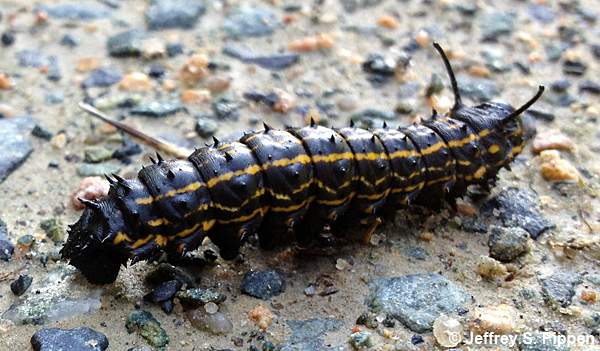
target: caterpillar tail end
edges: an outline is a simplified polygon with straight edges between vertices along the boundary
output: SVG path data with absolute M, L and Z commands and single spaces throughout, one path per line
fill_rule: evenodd
M 115 281 L 118 275 L 121 265 L 127 263 L 127 256 L 115 249 L 105 245 L 97 238 L 101 237 L 102 225 L 92 225 L 98 219 L 90 209 L 86 209 L 79 221 L 72 225 L 69 230 L 69 235 L 67 240 L 60 252 L 62 258 L 69 261 L 70 264 L 78 269 L 86 278 L 91 284 L 109 284 Z M 89 228 L 101 228 L 92 230 Z

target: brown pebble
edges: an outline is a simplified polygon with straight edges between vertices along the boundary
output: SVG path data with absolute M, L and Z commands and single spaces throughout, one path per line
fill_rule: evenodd
M 183 104 L 190 105 L 196 105 L 204 103 L 210 101 L 211 97 L 211 94 L 209 90 L 202 89 L 198 90 L 194 89 L 190 89 L 182 91 L 181 96 L 181 100 Z
M 457 212 L 462 215 L 465 216 L 469 217 L 473 217 L 477 214 L 477 210 L 472 204 L 462 201 L 458 201 L 456 205 Z
M 1 115 L 8 118 L 9 117 L 14 117 L 16 114 L 16 112 L 14 108 L 9 105 L 1 103 L 0 104 L 0 115 Z
M 293 41 L 288 44 L 288 48 L 290 51 L 301 52 L 308 52 L 317 50 L 322 49 L 328 49 L 333 47 L 335 41 L 331 35 L 322 33 L 315 36 L 307 37 Z
M 152 88 L 152 84 L 151 80 L 147 74 L 140 72 L 133 72 L 124 76 L 122 80 L 119 83 L 119 88 L 123 90 L 130 91 L 147 91 Z
M 575 148 L 575 145 L 571 139 L 567 136 L 558 130 L 553 129 L 538 134 L 533 141 L 532 146 L 532 150 L 536 155 L 545 150 L 559 150 L 572 152 Z
M 103 197 L 107 195 L 110 187 L 108 181 L 100 177 L 87 177 L 82 179 L 77 190 L 71 195 L 71 203 L 75 209 L 80 210 L 86 207 L 77 199 L 95 200 Z
M 390 15 L 382 15 L 382 16 L 378 18 L 377 23 L 380 26 L 389 29 L 393 29 L 397 28 L 399 24 L 398 20 L 394 17 Z
M 469 67 L 468 72 L 470 75 L 478 77 L 488 77 L 492 74 L 491 73 L 489 69 L 483 65 L 476 65 Z
M 419 30 L 416 35 L 415 37 L 415 41 L 423 48 L 429 47 L 431 39 L 429 34 L 427 31 L 423 30 Z
M 260 329 L 264 331 L 268 329 L 271 324 L 273 320 L 274 316 L 270 310 L 270 309 L 261 304 L 255 307 L 249 311 L 248 315 L 249 319 L 255 323 Z
M 8 90 L 12 88 L 13 86 L 13 85 L 12 81 L 8 75 L 4 73 L 0 73 L 0 90 Z
M 581 293 L 581 300 L 591 304 L 594 304 L 597 300 L 597 295 L 595 291 L 591 290 L 583 290 Z
M 559 150 L 545 150 L 540 153 L 541 164 L 540 169 L 542 177 L 547 181 L 553 182 L 566 181 L 576 181 L 580 179 L 579 171 L 567 160 L 561 158 Z
M 232 80 L 230 77 L 220 76 L 213 76 L 215 77 L 211 77 L 207 78 L 205 85 L 206 87 L 210 92 L 215 94 L 220 93 L 229 89 Z
M 50 144 L 55 148 L 57 149 L 61 149 L 64 148 L 67 142 L 67 137 L 65 133 L 58 133 L 50 140 Z
M 286 92 L 281 90 L 277 90 L 276 93 L 278 97 L 278 99 L 272 107 L 273 111 L 281 113 L 287 113 L 290 109 L 294 107 L 295 101 L 295 100 L 292 95 L 291 95 Z
M 419 239 L 423 241 L 429 242 L 433 240 L 433 233 L 429 231 L 426 231 L 419 234 Z
M 76 65 L 76 69 L 77 71 L 82 73 L 91 71 L 100 67 L 100 61 L 98 58 L 90 57 L 85 57 L 87 58 L 82 58 L 77 61 Z
M 496 260 L 488 256 L 483 256 L 483 255 L 478 258 L 476 269 L 478 274 L 482 277 L 486 279 L 492 280 L 496 278 L 505 277 L 508 273 L 507 268 L 503 264 Z
M 207 56 L 203 54 L 193 54 L 187 61 L 180 70 L 180 78 L 182 82 L 188 85 L 193 85 L 197 83 L 201 80 L 205 78 L 209 73 L 208 66 L 209 61 Z

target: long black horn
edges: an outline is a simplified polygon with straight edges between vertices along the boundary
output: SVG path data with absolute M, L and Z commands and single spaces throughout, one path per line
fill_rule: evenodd
M 458 86 L 454 72 L 449 60 L 445 52 L 439 43 L 435 42 L 434 41 L 433 45 L 440 55 L 443 61 L 446 68 L 447 73 L 450 79 L 454 96 L 454 105 L 452 111 L 456 110 L 462 105 L 462 101 L 458 87 Z
M 541 85 L 540 85 L 536 94 L 530 100 L 507 116 L 502 119 L 504 121 L 508 121 L 516 117 L 524 112 L 536 102 L 542 95 L 545 89 L 545 87 Z

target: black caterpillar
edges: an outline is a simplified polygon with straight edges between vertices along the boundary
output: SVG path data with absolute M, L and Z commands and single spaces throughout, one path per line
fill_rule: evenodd
M 384 212 L 413 205 L 435 208 L 464 195 L 468 185 L 491 186 L 500 168 L 506 167 L 523 148 L 525 138 L 520 115 L 542 95 L 544 89 L 541 85 L 536 95 L 518 109 L 506 104 L 489 102 L 473 107 L 462 104 L 453 70 L 442 48 L 434 43 L 443 60 L 451 80 L 455 103 L 448 115 L 439 115 L 434 111 L 432 118 L 422 124 L 395 129 L 384 127 L 369 131 L 352 126 L 336 130 L 316 125 L 295 129 L 277 130 L 265 125 L 264 131 L 245 134 L 239 141 L 215 144 L 197 150 L 186 160 L 164 160 L 160 157 L 149 166 L 143 167 L 135 179 L 109 178 L 111 188 L 107 197 L 97 202 L 85 201 L 86 207 L 79 221 L 70 227 L 68 240 L 60 253 L 94 283 L 109 283 L 115 280 L 121 265 L 131 258 L 134 262 L 154 258 L 164 251 L 177 258 L 198 247 L 207 235 L 218 247 L 224 259 L 235 259 L 243 239 L 258 232 L 260 247 L 269 248 L 293 238 L 300 246 L 331 244 L 331 238 L 344 232 L 343 228 L 357 224 L 373 230 Z

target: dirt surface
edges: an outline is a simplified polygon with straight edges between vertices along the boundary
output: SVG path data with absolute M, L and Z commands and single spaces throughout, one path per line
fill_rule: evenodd
M 30 115 L 34 123 L 53 133 L 50 140 L 26 134 L 34 151 L 0 185 L 0 218 L 8 228 L 7 240 L 17 247 L 9 262 L 0 261 L 0 315 L 25 299 L 47 296 L 54 288 L 62 297 L 79 299 L 100 293 L 101 308 L 39 325 L 13 323 L 2 315 L 0 349 L 29 350 L 31 336 L 41 328 L 87 326 L 108 336 L 110 350 L 123 350 L 148 344 L 144 338 L 124 328 L 129 314 L 138 308 L 151 312 L 169 336 L 168 350 L 248 349 L 252 345 L 266 350 L 265 340 L 287 349 L 351 349 L 350 334 L 364 330 L 376 350 L 427 350 L 441 348 L 430 331 L 416 333 L 396 319 L 393 326 L 384 326 L 385 312 L 370 312 L 378 322 L 378 327 L 356 326 L 358 316 L 370 310 L 365 301 L 373 291 L 373 279 L 431 272 L 439 273 L 471 297 L 465 305 L 448 313 L 473 331 L 472 313 L 477 307 L 512 306 L 507 318 L 514 320 L 507 334 L 547 331 L 568 335 L 593 335 L 597 345 L 600 313 L 595 297 L 599 289 L 598 198 L 598 138 L 600 53 L 595 1 L 506 1 L 502 2 L 422 1 L 210 1 L 192 27 L 149 30 L 144 14 L 151 5 L 145 1 L 110 1 L 71 2 L 100 18 L 64 19 L 52 14 L 59 1 L 0 1 L 0 32 L 14 34 L 14 44 L 0 46 L 0 73 L 8 75 L 12 86 L 0 91 L 0 121 Z M 118 148 L 123 137 L 76 107 L 83 99 L 99 106 L 109 100 L 178 101 L 185 90 L 205 90 L 214 77 L 230 80 L 229 87 L 196 104 L 185 104 L 185 110 L 162 118 L 134 116 L 127 107 L 102 108 L 112 116 L 123 118 L 126 123 L 189 148 L 209 141 L 194 132 L 198 118 L 216 123 L 215 135 L 222 139 L 232 138 L 264 121 L 275 127 L 304 124 L 308 114 L 318 114 L 325 125 L 346 126 L 352 115 L 371 108 L 390 116 L 390 125 L 404 125 L 429 117 L 432 106 L 444 113 L 451 105 L 451 94 L 443 65 L 430 44 L 436 40 L 449 51 L 460 81 L 475 88 L 464 99 L 472 104 L 489 97 L 518 106 L 535 93 L 538 84 L 546 85 L 548 91 L 526 120 L 537 127 L 539 143 L 555 140 L 545 132 L 558 129 L 565 139 L 544 148 L 561 149 L 558 170 L 570 174 L 556 181 L 555 174 L 544 173 L 543 158 L 532 152 L 531 142 L 509 171 L 503 170 L 490 196 L 479 200 L 467 196 L 454 211 L 451 207 L 431 216 L 400 211 L 394 223 L 389 222 L 378 229 L 370 244 L 350 243 L 328 256 L 298 255 L 292 248 L 266 252 L 246 245 L 241 259 L 191 271 L 201 286 L 227 295 L 218 308 L 233 323 L 233 330 L 222 336 L 194 328 L 178 302 L 169 316 L 158 305 L 142 301 L 151 288 L 143 279 L 156 265 L 141 263 L 121 271 L 116 283 L 98 288 L 87 283 L 81 274 L 69 272 L 65 262 L 55 259 L 62 244 L 49 239 L 39 223 L 57 217 L 63 230 L 80 216 L 70 201 L 82 178 L 77 171 L 85 163 L 83 150 L 95 145 L 112 151 Z M 511 186 L 532 193 L 541 215 L 555 226 L 535 239 L 528 239 L 528 252 L 507 263 L 495 262 L 505 269 L 499 275 L 482 277 L 477 265 L 490 256 L 488 241 L 491 225 L 503 225 L 498 209 L 482 210 L 486 202 Z M 300 52 L 298 62 L 283 70 L 272 70 L 231 57 L 223 49 L 246 47 L 261 56 L 290 51 L 289 43 L 322 33 L 332 42 L 314 51 Z M 271 13 L 275 21 L 266 35 L 235 38 L 223 27 L 242 4 Z M 277 269 L 286 284 L 284 292 L 266 301 L 241 293 L 242 278 L 247 271 Z M 147 43 L 141 57 L 110 57 L 107 38 L 132 28 L 145 29 L 160 51 L 151 59 L 152 47 Z M 123 77 L 132 72 L 148 73 L 153 65 L 161 65 L 166 72 L 159 78 L 144 77 L 140 92 L 119 82 L 107 87 L 81 87 L 96 67 L 119 71 Z M 289 321 L 327 318 L 342 321 L 332 331 L 307 336 L 307 343 L 298 343 Z M 387 57 L 394 64 L 410 56 L 410 64 L 394 76 L 374 77 L 362 65 L 371 53 Z M 178 72 L 194 53 L 204 53 L 214 67 L 202 80 L 187 85 Z M 129 165 L 112 158 L 98 164 L 117 167 L 121 176 L 133 176 L 155 150 L 141 143 L 142 153 L 131 156 Z M 557 288 L 570 296 L 563 306 L 553 306 L 546 278 L 562 271 L 581 279 Z M 288 108 L 279 111 L 243 97 L 247 92 L 276 93 Z M 217 118 L 210 104 L 224 97 L 236 103 L 240 118 Z M 247 316 L 258 304 L 266 307 L 275 315 L 272 324 L 263 332 Z M 31 275 L 34 284 L 20 297 L 14 296 L 9 285 L 21 274 Z M 33 50 L 42 62 L 38 67 L 23 67 L 23 50 Z M 435 72 L 447 88 L 425 97 Z M 183 53 L 170 57 L 165 54 L 164 44 L 182 44 Z M 31 248 L 20 247 L 16 242 L 29 233 L 36 240 Z M 52 66 L 50 56 L 55 56 L 61 75 L 60 80 L 51 80 Z M 45 281 L 52 271 L 67 272 L 63 281 Z M 78 42 L 72 47 L 61 44 L 67 34 Z M 571 345 L 571 350 L 594 350 L 592 345 Z M 501 349 L 533 349 L 525 346 L 492 346 Z M 510 25 L 490 30 L 508 17 Z M 472 232 L 473 223 L 482 225 L 483 233 Z M 483 346 L 461 344 L 460 349 L 478 349 Z M 369 124 L 370 119 L 355 115 L 356 120 Z M 314 296 L 305 289 L 316 287 Z M 348 4 L 359 4 L 353 12 Z

